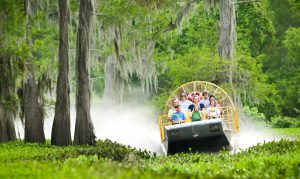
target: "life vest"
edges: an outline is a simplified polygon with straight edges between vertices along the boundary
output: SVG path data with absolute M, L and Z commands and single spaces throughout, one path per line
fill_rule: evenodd
M 198 91 L 192 91 L 194 92 L 190 92 L 187 97 L 189 99 L 187 100 L 193 101 L 193 96 L 195 95 L 199 96 L 199 100 L 200 100 L 204 97 L 202 97 L 202 93 Z

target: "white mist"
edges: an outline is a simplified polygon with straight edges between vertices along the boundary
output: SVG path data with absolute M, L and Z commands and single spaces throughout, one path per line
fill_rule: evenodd
M 240 130 L 239 134 L 235 137 L 232 138 L 231 143 L 235 151 L 239 151 L 244 150 L 252 146 L 266 142 L 275 141 L 279 140 L 283 137 L 278 136 L 267 127 L 260 123 L 260 124 L 256 122 L 249 118 L 241 112 L 239 112 L 239 124 Z
M 157 121 L 158 116 L 156 111 L 150 106 L 143 104 L 138 103 L 125 103 L 121 105 L 115 104 L 91 104 L 91 117 L 94 125 L 94 129 L 97 139 L 103 140 L 108 139 L 119 143 L 124 145 L 134 147 L 138 149 L 146 150 L 158 153 L 162 153 L 161 149 L 159 129 Z M 48 115 L 46 117 L 44 121 L 44 130 L 46 139 L 51 139 L 51 133 L 54 116 L 54 110 L 48 111 Z M 76 112 L 74 103 L 71 106 L 71 135 L 73 140 L 74 135 L 75 123 Z M 17 136 L 19 132 L 21 138 L 24 138 L 24 129 L 19 120 L 16 122 L 16 126 Z
M 155 111 L 153 107 L 143 104 L 141 101 L 133 100 L 131 102 L 123 103 L 122 105 L 101 103 L 91 105 L 91 115 L 94 126 L 95 133 L 97 138 L 103 140 L 108 139 L 124 145 L 134 147 L 138 149 L 146 150 L 162 154 L 159 129 L 157 121 L 158 115 L 157 117 L 158 111 Z M 232 138 L 231 143 L 233 145 L 234 151 L 239 151 L 244 150 L 259 143 L 267 142 L 283 138 L 275 134 L 262 125 L 254 124 L 252 120 L 248 118 L 240 112 L 239 119 L 240 129 L 240 133 L 236 136 Z M 45 139 L 50 139 L 54 115 L 54 110 L 48 112 L 48 114 L 44 122 Z M 71 106 L 71 135 L 73 140 L 74 134 L 76 113 L 74 103 Z M 19 120 L 16 124 L 17 135 L 24 139 L 24 129 Z

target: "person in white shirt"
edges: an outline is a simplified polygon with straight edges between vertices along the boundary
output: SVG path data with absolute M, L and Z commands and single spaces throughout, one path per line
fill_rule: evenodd
M 202 93 L 203 97 L 200 101 L 200 104 L 203 104 L 205 107 L 206 109 L 208 107 L 210 103 L 209 99 L 209 95 L 207 91 L 205 91 Z
M 220 104 L 219 104 L 217 99 L 216 99 L 214 95 L 210 95 L 209 99 L 210 101 L 213 100 L 215 101 L 214 107 L 218 107 L 221 112 L 222 115 L 222 108 Z
M 187 100 L 187 97 L 185 93 L 181 93 L 180 98 L 179 105 L 180 103 L 181 109 L 182 107 L 185 111 L 189 109 L 187 108 L 192 104 L 194 104 L 189 100 Z
M 221 111 L 220 110 L 218 107 L 215 107 L 215 102 L 216 104 L 215 100 L 211 100 L 209 106 L 208 108 L 207 106 L 206 112 L 208 119 L 220 118 Z

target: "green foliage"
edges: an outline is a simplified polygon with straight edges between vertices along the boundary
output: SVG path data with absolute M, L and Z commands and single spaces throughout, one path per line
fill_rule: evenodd
M 152 98 L 152 101 L 151 101 L 154 106 L 155 106 L 158 111 L 163 111 L 163 110 L 165 106 L 166 102 L 168 99 L 170 95 L 170 93 L 164 93 L 159 95 L 158 95 Z
M 237 22 L 238 44 L 239 48 L 245 51 L 250 52 L 251 56 L 254 57 L 258 56 L 265 52 L 273 42 L 275 33 L 275 30 L 271 21 L 267 16 L 266 12 L 262 5 L 258 3 L 248 3 L 237 6 Z
M 120 145 L 110 141 L 98 141 L 96 146 L 78 146 L 60 147 L 52 146 L 48 144 L 44 145 L 38 144 L 26 144 L 22 142 L 13 142 L 0 144 L 0 156 L 1 166 L 0 177 L 4 178 L 12 176 L 19 178 L 21 177 L 40 178 L 47 178 L 52 176 L 60 177 L 58 178 L 72 177 L 83 178 L 89 176 L 97 176 L 101 177 L 121 176 L 127 173 L 133 175 L 133 169 L 127 170 L 128 166 L 133 162 L 137 162 L 137 160 L 148 159 L 155 156 L 145 151 L 140 151 Z
M 215 80 L 218 74 L 223 72 L 220 67 L 224 64 L 219 59 L 218 54 L 215 47 L 216 47 L 218 35 L 217 24 L 217 15 L 210 15 L 203 10 L 203 6 L 201 4 L 197 6 L 195 11 L 190 19 L 188 25 L 185 21 L 183 25 L 181 34 L 174 30 L 169 33 L 164 35 L 156 44 L 155 58 L 156 62 L 162 66 L 161 73 L 158 78 L 158 90 L 159 94 L 165 94 L 170 92 L 170 89 L 173 89 L 186 82 L 197 80 L 206 80 L 210 81 Z
M 286 116 L 297 117 L 299 116 L 300 112 L 299 113 L 300 95 L 299 87 L 300 81 L 300 64 L 299 60 L 300 56 L 299 50 L 300 50 L 299 38 L 300 34 L 300 28 L 291 28 L 286 31 L 285 38 L 283 42 L 286 53 L 286 56 L 282 57 L 281 63 L 276 68 L 277 72 L 269 75 L 269 78 L 272 78 L 274 81 L 276 89 L 278 92 L 277 100 L 279 104 L 281 109 L 281 113 Z
M 296 169 L 298 164 L 297 159 L 294 158 L 293 155 L 299 156 L 299 149 L 297 146 L 299 142 L 280 141 L 278 142 L 272 142 L 252 147 L 243 152 L 233 155 L 232 155 L 227 152 L 223 152 L 216 154 L 197 154 L 193 155 L 189 154 L 179 154 L 169 157 L 163 157 L 159 158 L 150 165 L 152 167 L 157 171 L 161 173 L 168 172 L 173 172 L 177 174 L 184 174 L 188 176 L 204 178 L 260 178 L 263 176 L 266 178 L 271 178 L 280 176 L 283 177 L 286 175 L 294 176 L 300 175 Z M 284 161 L 288 161 L 291 158 L 291 163 L 284 164 Z
M 179 86 L 182 84 L 192 81 L 200 80 L 209 81 L 214 78 L 215 78 L 219 71 L 221 70 L 219 64 L 220 64 L 218 56 L 209 49 L 208 49 L 189 48 L 189 53 L 187 53 L 183 56 L 176 59 L 168 62 L 167 65 L 169 69 L 166 74 L 171 77 L 170 80 L 171 84 L 169 84 L 170 86 L 174 85 L 175 86 Z
M 286 128 L 295 127 L 299 127 L 300 121 L 299 119 L 288 117 L 278 116 L 276 116 L 272 118 L 272 127 L 279 128 Z
M 138 16 L 142 16 L 147 13 L 144 11 L 148 10 L 144 7 L 140 6 L 136 3 L 132 1 L 130 2 L 126 1 L 114 0 L 107 0 L 100 3 L 99 2 L 99 7 L 98 7 L 100 11 L 98 15 L 101 21 L 105 27 L 109 27 L 109 26 L 123 23 L 129 20 L 132 20 L 132 25 L 136 25 L 133 22 L 135 18 L 139 19 Z
M 269 119 L 280 111 L 277 106 L 278 104 L 276 96 L 277 92 L 274 87 L 274 85 L 268 84 L 266 82 L 266 76 L 262 70 L 262 64 L 261 62 L 264 57 L 262 56 L 252 57 L 246 52 L 241 52 L 236 55 L 236 64 L 237 68 L 234 73 L 235 73 L 235 77 L 238 94 L 240 94 L 243 104 L 251 106 L 258 106 L 259 112 L 263 112 L 266 116 L 267 119 Z
M 1 150 L 0 159 L 5 161 L 24 160 L 64 160 L 70 158 L 77 157 L 81 155 L 90 156 L 94 156 L 95 154 L 99 158 L 105 158 L 109 160 L 117 161 L 121 162 L 125 160 L 129 157 L 146 158 L 144 159 L 150 158 L 154 155 L 150 153 L 151 152 L 138 150 L 118 144 L 118 143 L 107 140 L 104 141 L 98 140 L 95 146 L 79 146 L 59 147 L 53 146 L 48 143 L 46 144 L 29 144 L 31 143 L 26 144 L 22 142 L 15 142 L 5 143 L 1 144 Z
M 45 9 L 48 11 L 39 11 L 35 14 L 29 17 L 29 24 L 28 37 L 27 37 L 31 44 L 30 48 L 31 52 L 31 56 L 34 60 L 35 76 L 36 79 L 39 83 L 40 96 L 42 96 L 45 90 L 51 90 L 52 85 L 52 81 L 55 81 L 57 76 L 58 62 L 58 19 L 55 19 L 56 21 L 49 20 L 50 12 L 47 12 L 52 9 Z
M 300 116 L 300 89 L 299 91 L 300 78 L 300 28 L 291 28 L 286 31 L 286 33 L 284 43 L 284 45 L 287 50 L 287 56 L 281 67 L 282 72 L 282 80 L 279 80 L 280 90 L 283 97 L 284 102 L 282 106 L 283 110 L 283 113 L 288 115 L 291 116 Z
M 286 115 L 295 117 L 299 116 L 299 92 L 298 87 L 299 82 L 299 52 L 298 45 L 300 35 L 296 28 L 292 28 L 288 31 L 288 26 L 297 26 L 299 11 L 296 12 L 299 8 L 297 1 L 291 0 L 287 2 L 281 1 L 267 1 L 263 3 L 243 3 L 237 5 L 237 43 L 235 57 L 231 62 L 235 69 L 233 79 L 234 85 L 239 96 L 244 105 L 255 106 L 261 114 L 262 112 L 269 122 L 274 115 Z M 156 49 L 155 58 L 163 67 L 159 76 L 159 94 L 163 95 L 154 99 L 157 101 L 162 101 L 169 92 L 184 83 L 189 81 L 198 80 L 205 80 L 216 82 L 226 73 L 228 69 L 224 69 L 225 62 L 220 62 L 216 49 L 218 41 L 218 28 L 217 24 L 218 16 L 218 11 L 212 14 L 205 13 L 200 2 L 195 10 L 189 18 L 188 23 L 183 24 L 182 34 L 177 34 L 173 31 L 165 35 L 158 43 Z M 230 89 L 227 84 L 223 84 L 224 89 Z M 158 104 L 163 106 L 163 101 Z M 281 32 L 287 30 L 286 33 Z
M 1 19 L 0 24 L 0 30 L 1 34 L 0 39 L 1 50 L 3 47 L 15 45 L 16 46 L 21 46 L 23 42 L 25 44 L 24 39 L 26 19 L 24 18 L 24 14 L 23 7 L 24 1 L 20 0 L 11 1 L 9 0 L 1 0 L 0 3 L 0 15 Z
M 299 26 L 300 18 L 299 6 L 299 2 L 296 0 L 269 0 L 265 2 L 267 10 L 268 15 L 273 22 L 274 26 L 276 30 L 276 36 L 280 39 L 282 40 L 284 36 L 286 30 L 290 27 L 295 27 Z
M 228 63 L 234 66 L 234 71 L 233 82 L 237 92 L 243 104 L 251 106 L 257 106 L 260 112 L 264 113 L 269 120 L 273 115 L 281 113 L 278 104 L 277 92 L 274 85 L 267 83 L 267 77 L 263 70 L 263 63 L 267 58 L 266 52 L 274 37 L 275 31 L 261 4 L 246 3 L 238 6 L 237 23 L 237 28 L 238 38 L 235 57 L 231 62 L 221 61 L 216 48 L 218 43 L 218 33 L 219 29 L 217 24 L 219 16 L 218 11 L 211 13 L 204 11 L 201 2 L 190 17 L 187 23 L 183 24 L 182 33 L 178 35 L 176 31 L 171 32 L 158 42 L 155 55 L 156 61 L 160 62 L 164 65 L 163 72 L 159 76 L 159 93 L 163 96 L 155 99 L 159 101 L 163 99 L 172 90 L 184 83 L 195 80 L 204 80 L 218 83 L 228 72 Z M 231 89 L 228 84 L 220 84 L 226 91 Z M 159 105 L 163 105 L 162 101 Z
M 18 0 L 13 2 L 6 0 L 0 2 L 0 54 L 0 105 L 8 111 L 12 112 L 16 114 L 18 110 L 18 100 L 16 92 L 16 88 L 20 86 L 24 73 L 24 58 L 28 57 L 30 52 L 24 38 L 25 34 L 25 28 L 26 20 L 24 16 L 22 5 L 23 5 L 23 1 Z
M 299 117 L 299 91 L 297 87 L 299 84 L 299 59 L 299 53 L 296 51 L 299 51 L 299 44 L 297 45 L 299 37 L 299 21 L 300 18 L 299 3 L 298 1 L 290 0 L 271 0 L 269 1 L 265 1 L 266 13 L 271 20 L 274 25 L 276 31 L 274 43 L 270 46 L 269 46 L 267 54 L 268 59 L 264 61 L 264 69 L 266 72 L 269 83 L 274 85 L 278 95 L 272 96 L 270 97 L 277 99 L 277 104 L 280 109 L 280 113 L 275 114 L 277 115 L 281 114 L 285 116 L 295 117 Z
M 0 105 L 3 105 L 6 110 L 11 111 L 14 113 L 12 114 L 17 114 L 18 110 L 18 105 L 19 101 L 18 97 L 16 93 L 12 93 L 8 95 L 6 95 L 4 99 L 0 99 Z
M 248 106 L 244 106 L 243 109 L 244 114 L 248 116 L 251 119 L 255 121 L 265 122 L 266 118 L 264 114 L 263 113 L 259 113 L 257 108 L 255 107 L 251 108 Z
M 278 135 L 285 138 L 299 139 L 300 137 L 300 128 L 298 127 L 296 128 L 273 128 L 272 130 L 274 134 L 274 135 Z
M 281 111 L 279 107 L 279 99 L 277 96 L 278 91 L 276 89 L 274 84 L 268 84 L 268 77 L 263 71 L 265 62 L 268 58 L 268 52 L 274 42 L 275 30 L 272 23 L 261 3 L 247 3 L 238 5 L 237 10 L 237 32 L 238 36 L 237 43 L 237 51 L 236 55 L 237 61 L 238 71 L 235 76 L 237 80 L 238 91 L 241 97 L 243 104 L 251 106 L 257 106 L 259 111 L 265 114 L 266 117 L 269 121 L 272 116 L 280 114 Z
M 284 117 L 276 117 L 272 118 L 272 126 L 276 128 L 288 128 L 292 126 L 293 122 L 291 119 L 292 118 Z
M 57 147 L 48 144 L 44 145 L 34 144 L 25 144 L 20 142 L 0 143 L 0 178 L 8 178 L 12 177 L 19 178 L 91 178 L 95 177 L 100 178 L 181 178 L 274 178 L 284 178 L 288 177 L 297 179 L 300 175 L 299 171 L 300 143 L 298 140 L 293 141 L 283 140 L 275 142 L 270 142 L 257 145 L 235 154 L 225 151 L 217 153 L 176 154 L 171 156 L 155 156 L 122 146 L 109 141 L 98 141 L 96 146 L 79 146 Z M 287 133 L 287 131 L 282 131 L 280 132 Z

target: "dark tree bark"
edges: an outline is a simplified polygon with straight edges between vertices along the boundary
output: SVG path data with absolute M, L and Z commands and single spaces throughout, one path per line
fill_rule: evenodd
M 32 59 L 28 59 L 26 63 L 27 73 L 27 78 L 25 82 L 24 89 L 25 87 L 24 101 L 25 123 L 25 142 L 30 142 L 43 143 L 45 142 L 45 138 L 43 126 L 43 118 L 44 118 L 42 109 L 38 101 L 38 92 L 36 83 L 35 79 L 33 61 Z M 25 0 L 25 15 L 29 16 L 29 0 Z M 28 27 L 26 27 L 26 35 L 28 32 Z M 29 46 L 30 44 L 30 40 L 28 40 Z
M 93 124 L 91 119 L 90 110 L 90 97 L 89 64 L 89 60 L 90 32 L 94 10 L 93 4 L 93 0 L 80 0 L 79 19 L 79 24 L 77 33 L 76 56 L 76 67 L 77 83 L 76 106 L 76 120 L 74 140 L 74 144 L 78 145 L 87 144 L 94 145 L 96 141 L 95 142 L 95 137 Z
M 235 44 L 236 42 L 236 20 L 235 9 L 235 5 L 233 0 L 221 0 L 220 3 L 220 37 L 218 49 L 220 55 L 223 59 L 230 60 L 233 58 Z
M 238 95 L 233 83 L 233 73 L 234 65 L 232 61 L 233 58 L 234 54 L 236 39 L 236 20 L 235 7 L 234 0 L 221 0 L 220 3 L 220 38 L 218 46 L 218 50 L 220 55 L 222 59 L 231 61 L 225 68 L 229 70 L 228 71 L 226 75 L 222 75 L 219 79 L 220 84 L 221 83 L 229 83 L 231 87 L 232 91 L 231 97 L 232 97 L 235 104 L 237 105 L 239 100 L 238 99 Z
M 16 136 L 14 122 L 13 123 L 14 115 L 6 109 L 1 105 L 0 106 L 0 142 L 5 142 L 13 140 L 16 140 Z
M 15 91 L 15 84 L 12 70 L 14 69 L 12 62 L 12 61 L 5 57 L 0 57 L 0 109 L 0 142 L 5 142 L 7 141 L 16 140 L 16 136 L 14 122 L 13 123 L 14 117 L 14 113 L 12 108 L 14 108 L 11 106 L 6 106 L 1 102 L 7 101 L 12 102 L 10 98 Z
M 28 75 L 27 79 L 25 83 L 25 94 L 24 98 L 25 124 L 25 142 L 41 143 L 45 143 L 45 138 L 43 126 L 43 112 L 41 106 L 39 105 L 38 98 L 38 94 L 37 87 L 34 75 L 34 71 L 33 64 L 32 60 L 28 60 L 26 66 L 28 71 Z
M 70 93 L 68 76 L 69 72 L 69 58 L 68 51 L 69 47 L 68 42 L 68 24 L 70 19 L 69 8 L 69 4 L 68 0 L 58 0 L 59 8 L 59 30 L 60 28 L 59 35 L 59 70 L 57 86 L 56 93 L 56 100 L 54 121 L 52 127 L 51 144 L 56 145 L 63 146 L 70 145 L 72 141 L 71 142 L 70 119 L 70 100 L 69 93 Z
M 237 3 L 233 0 L 205 0 L 207 1 L 203 1 L 210 7 L 214 7 L 218 3 L 219 3 L 220 9 L 220 20 L 219 25 L 220 31 L 218 49 L 219 54 L 222 59 L 225 60 L 229 61 L 228 66 L 227 64 L 223 66 L 223 70 L 224 70 L 226 74 L 218 74 L 218 82 L 221 83 L 227 83 L 231 86 L 232 92 L 233 93 L 229 95 L 233 98 L 235 104 L 237 104 L 239 100 L 238 101 L 239 96 L 237 94 L 236 88 L 234 87 L 233 80 L 234 64 L 232 60 L 233 60 L 236 41 L 236 24 L 235 3 Z
M 224 0 L 220 1 L 220 32 L 218 48 L 219 54 L 223 60 L 232 60 L 233 58 L 235 46 L 236 38 L 236 21 L 235 8 L 234 1 L 232 0 Z M 232 63 L 229 63 L 229 66 L 225 68 L 229 68 L 227 75 L 221 75 L 224 76 L 220 78 L 220 82 L 225 83 L 223 82 L 228 82 L 232 85 L 233 72 L 233 68 Z

